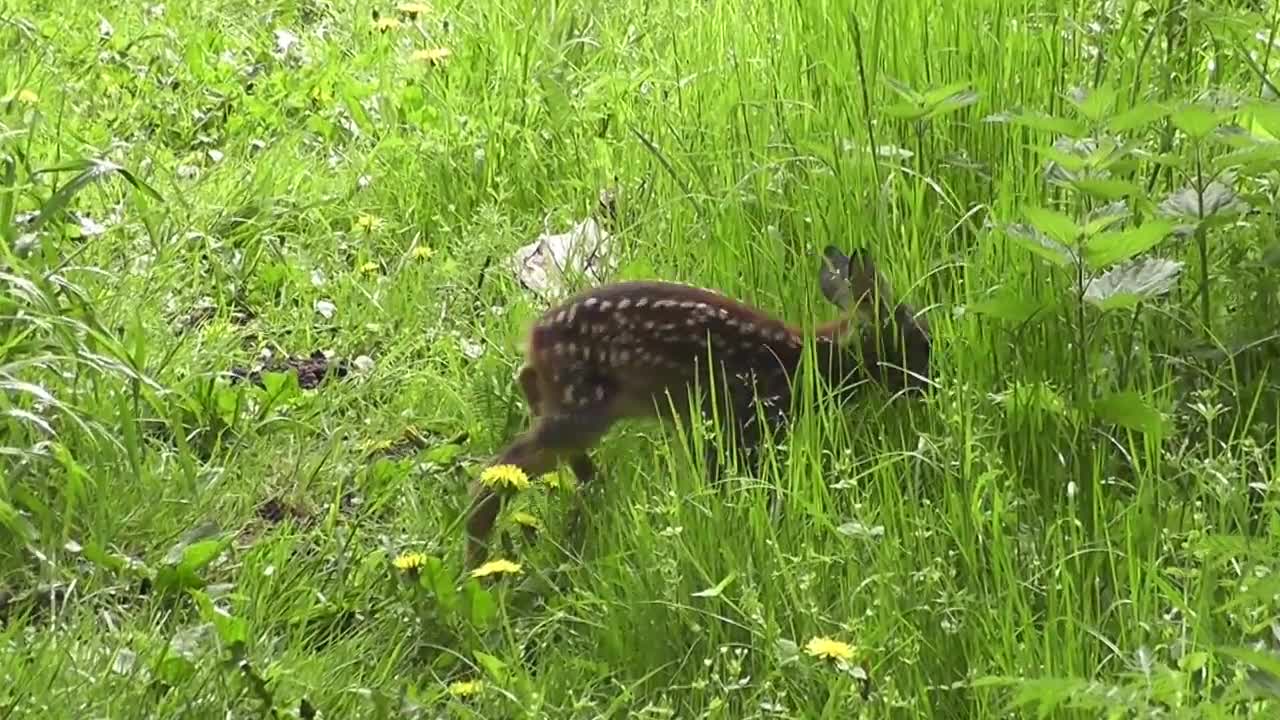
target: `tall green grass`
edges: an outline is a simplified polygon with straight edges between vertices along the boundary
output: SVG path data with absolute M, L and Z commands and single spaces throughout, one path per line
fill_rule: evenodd
M 1277 395 L 1271 365 L 1277 299 L 1273 156 L 1265 146 L 1235 188 L 1252 213 L 1148 253 L 1186 262 L 1175 291 L 1113 315 L 1053 309 L 1025 323 L 1029 303 L 1071 296 L 1073 281 L 1000 229 L 1040 205 L 1080 218 L 1099 204 L 1047 184 L 1043 152 L 1056 134 L 1005 120 L 1018 110 L 1073 117 L 1072 89 L 1113 87 L 1119 112 L 1144 103 L 1182 103 L 1213 89 L 1266 100 L 1277 11 L 1266 3 L 1116 2 L 1037 3 L 1000 0 L 778 3 L 444 3 L 413 19 L 389 4 L 320 2 L 58 5 L 19 0 L 0 10 L 0 228 L 5 250 L 0 321 L 0 645 L 0 707 L 8 717 L 277 716 L 438 717 L 1269 717 L 1275 710 Z M 816 290 L 817 254 L 825 244 L 869 248 L 903 295 L 927 312 L 935 337 L 932 397 L 907 403 L 875 392 L 841 408 L 805 375 L 795 422 L 765 475 L 711 488 L 677 430 L 625 423 L 602 445 L 581 561 L 562 551 L 567 491 L 529 493 L 542 532 L 530 541 L 506 523 L 523 578 L 456 581 L 467 480 L 526 419 L 513 382 L 522 330 L 543 307 L 520 289 L 504 260 L 516 247 L 592 213 L 602 187 L 617 191 L 618 278 L 658 277 L 720 288 L 807 327 L 833 315 Z M 1189 182 L 1224 149 L 1166 117 L 1131 135 L 1147 150 L 1132 170 L 1141 214 Z M 229 369 L 320 349 L 373 365 L 311 391 L 271 374 L 264 389 L 228 380 Z M 900 117 L 905 91 L 954 90 L 958 108 L 918 122 Z M 851 644 L 856 658 L 844 666 L 810 657 L 805 644 L 823 635 Z M 414 551 L 428 558 L 416 575 L 395 570 L 390 560 Z M 86 178 L 80 159 L 107 159 L 124 169 Z M 440 64 L 413 59 L 414 50 L 450 48 Z M 1248 114 L 1222 116 L 1256 133 Z

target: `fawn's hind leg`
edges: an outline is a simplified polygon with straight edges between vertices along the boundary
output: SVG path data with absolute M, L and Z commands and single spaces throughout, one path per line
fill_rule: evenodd
M 511 441 L 489 465 L 513 465 L 521 469 L 528 478 L 535 478 L 554 470 L 561 461 L 567 460 L 580 482 L 589 482 L 595 472 L 586 453 L 608 430 L 616 419 L 609 406 L 609 394 L 601 392 L 599 401 L 573 408 L 571 412 L 558 410 L 553 414 L 541 414 L 549 409 L 536 390 L 536 373 L 522 371 L 520 381 L 526 395 L 530 396 L 531 412 L 537 412 L 534 427 Z M 471 485 L 472 500 L 466 523 L 468 537 L 465 566 L 469 570 L 484 561 L 487 550 L 487 543 L 503 501 L 502 492 L 478 480 Z

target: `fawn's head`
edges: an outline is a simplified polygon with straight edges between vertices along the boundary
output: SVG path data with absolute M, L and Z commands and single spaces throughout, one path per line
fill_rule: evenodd
M 890 285 L 865 251 L 856 250 L 849 256 L 834 246 L 827 246 L 823 252 L 819 281 L 823 295 L 847 315 L 825 329 L 835 349 L 830 359 L 837 365 L 831 369 L 842 382 L 863 374 L 883 383 L 893 392 L 904 390 L 923 391 L 929 387 L 931 339 L 927 318 L 916 318 L 910 305 L 896 302 Z

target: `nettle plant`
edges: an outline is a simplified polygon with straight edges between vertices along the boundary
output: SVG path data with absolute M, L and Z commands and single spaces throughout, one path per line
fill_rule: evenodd
M 1199 323 L 1206 334 L 1212 334 L 1213 231 L 1242 218 L 1249 206 L 1235 188 L 1244 177 L 1273 174 L 1280 158 L 1278 141 L 1226 123 L 1242 103 L 1224 103 L 1221 96 L 1180 103 L 1140 103 L 1120 112 L 1117 91 L 1105 85 L 1092 90 L 1076 90 L 1069 95 L 1070 117 L 1028 112 L 1005 113 L 988 119 L 1055 133 L 1058 137 L 1052 144 L 1033 147 L 1046 161 L 1045 180 L 1060 200 L 1052 205 L 1022 204 L 1020 220 L 992 223 L 990 227 L 1043 261 L 1064 277 L 1071 291 L 1043 301 L 1017 285 L 1005 286 L 968 309 L 1022 325 L 1058 314 L 1071 323 L 1075 407 L 1130 429 L 1159 434 L 1165 425 L 1161 414 L 1137 393 L 1125 389 L 1096 392 L 1095 388 L 1108 388 L 1103 367 L 1095 365 L 1093 349 L 1109 316 L 1125 312 L 1131 319 L 1127 344 L 1112 349 L 1126 357 L 1142 309 L 1176 288 L 1186 263 L 1153 254 L 1162 243 L 1192 242 L 1197 256 L 1198 277 L 1195 286 Z M 1257 124 L 1280 131 L 1280 112 L 1270 103 L 1248 103 Z M 1153 192 L 1163 172 L 1170 172 L 1183 186 L 1161 197 Z M 1168 122 L 1155 150 L 1141 131 L 1167 118 Z M 1126 384 L 1126 369 L 1122 361 L 1117 384 Z

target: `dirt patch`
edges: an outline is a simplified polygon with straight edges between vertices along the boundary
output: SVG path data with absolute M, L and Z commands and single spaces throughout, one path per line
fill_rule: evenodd
M 276 525 L 290 519 L 299 525 L 305 527 L 311 524 L 313 519 L 312 514 L 280 497 L 272 497 L 260 504 L 255 511 L 256 517 L 271 525 Z
M 272 372 L 293 372 L 297 375 L 299 387 L 307 390 L 316 388 L 330 375 L 339 379 L 347 377 L 351 371 L 350 363 L 343 359 L 329 358 L 322 350 L 314 350 L 309 357 L 293 356 L 276 358 L 254 369 L 239 367 L 229 370 L 233 383 L 245 381 L 263 388 L 262 374 Z

